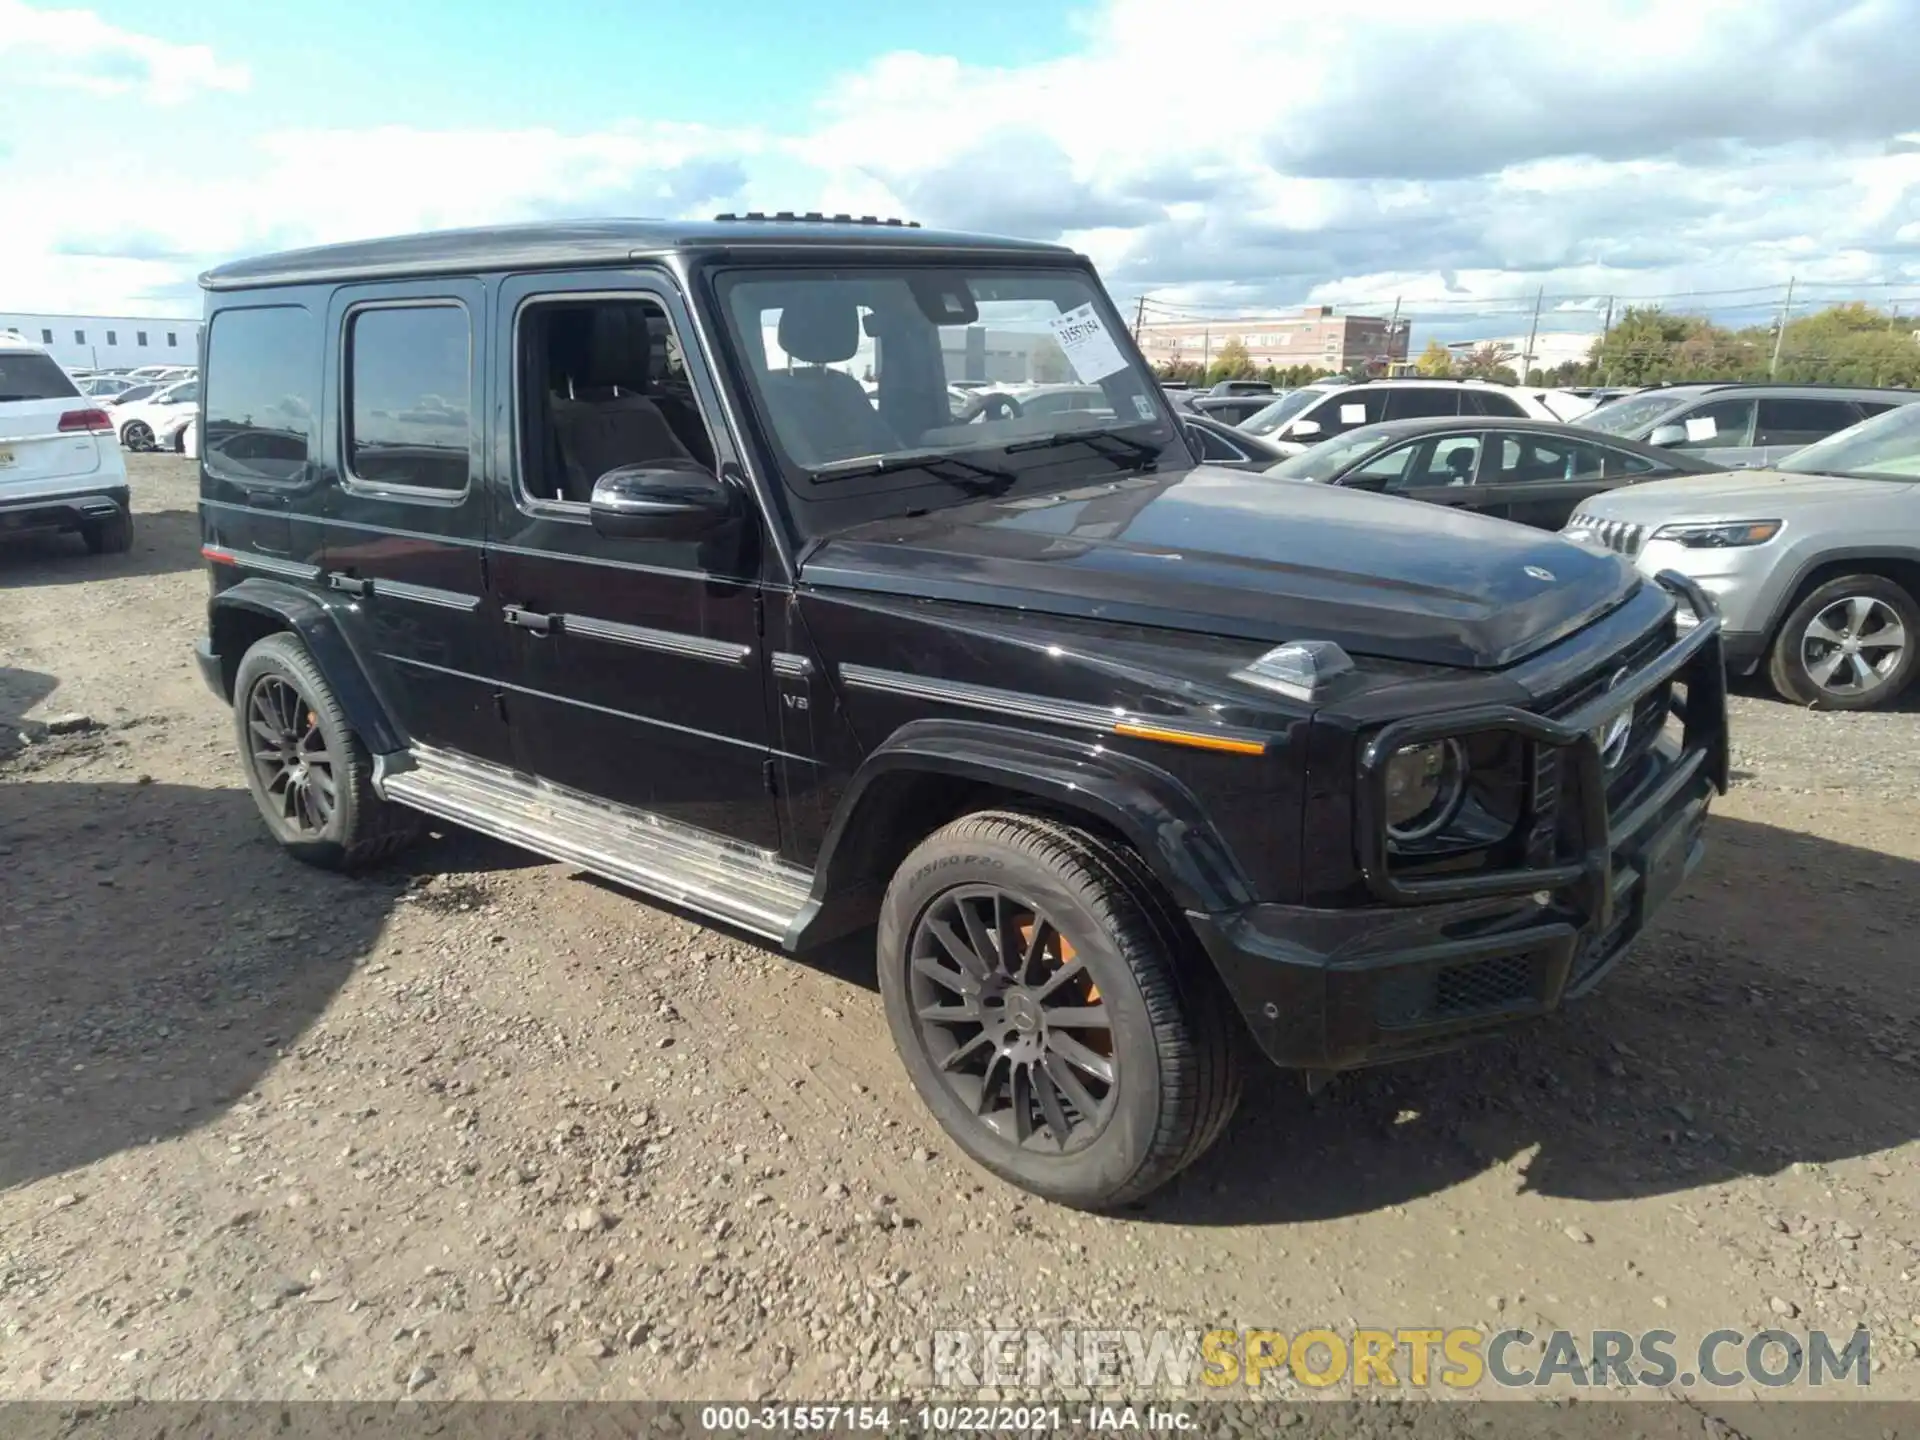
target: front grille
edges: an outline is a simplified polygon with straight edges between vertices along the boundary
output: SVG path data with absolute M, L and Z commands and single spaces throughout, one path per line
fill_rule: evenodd
M 1534 999 L 1535 965 L 1531 955 L 1499 957 L 1442 970 L 1437 977 L 1433 1007 L 1435 1017 L 1449 1019 L 1508 1007 Z
M 1646 538 L 1646 527 L 1625 521 L 1609 520 L 1590 515 L 1575 514 L 1565 528 L 1583 532 L 1596 542 L 1615 552 L 1631 557 L 1639 555 Z
M 1431 970 L 1412 970 L 1383 977 L 1374 999 L 1375 1020 L 1384 1029 L 1409 1029 L 1495 1013 L 1531 1005 L 1539 999 L 1544 955 L 1538 951 L 1496 956 Z

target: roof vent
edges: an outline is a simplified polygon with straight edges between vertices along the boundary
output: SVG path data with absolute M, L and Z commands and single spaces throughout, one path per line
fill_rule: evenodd
M 830 215 L 819 212 L 800 213 L 783 211 L 770 214 L 763 212 L 748 212 L 743 214 L 725 213 L 714 216 L 715 222 L 784 223 L 824 223 L 899 228 L 921 228 L 919 223 L 890 217 L 862 216 L 857 217 L 844 213 Z

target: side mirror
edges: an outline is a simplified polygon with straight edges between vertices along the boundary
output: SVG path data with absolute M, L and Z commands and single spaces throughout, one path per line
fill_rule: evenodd
M 594 484 L 589 507 L 591 523 L 598 533 L 614 538 L 681 540 L 704 538 L 737 516 L 740 506 L 737 490 L 693 461 L 664 460 L 619 467 L 600 476 Z
M 1296 438 L 1304 439 L 1321 436 L 1323 428 L 1318 421 L 1305 419 L 1296 421 L 1288 428 L 1287 435 Z
M 1687 439 L 1687 431 L 1685 426 L 1680 424 L 1666 424 L 1655 428 L 1648 437 L 1647 443 L 1657 447 L 1666 447 L 1681 444 Z

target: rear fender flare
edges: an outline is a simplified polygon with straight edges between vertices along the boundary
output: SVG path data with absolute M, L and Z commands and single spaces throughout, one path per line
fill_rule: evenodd
M 220 642 L 223 631 L 233 632 L 233 619 L 246 614 L 275 622 L 273 629 L 294 632 L 307 648 L 361 740 L 372 754 L 389 754 L 404 750 L 407 745 L 341 628 L 336 611 L 340 607 L 291 584 L 267 578 L 249 577 L 219 592 L 209 602 L 209 623 L 216 650 L 221 653 L 229 693 L 240 653 L 227 654 Z M 257 630 L 257 625 L 247 625 L 245 631 Z

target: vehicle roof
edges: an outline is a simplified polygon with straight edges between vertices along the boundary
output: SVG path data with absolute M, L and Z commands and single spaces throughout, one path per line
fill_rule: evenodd
M 1494 430 L 1546 434 L 1665 459 L 1677 458 L 1682 465 L 1692 456 L 1624 437 L 1586 429 L 1577 424 L 1527 418 L 1463 416 L 1424 417 L 1375 422 L 1353 428 L 1339 438 L 1346 442 L 1361 434 L 1378 435 L 1383 443 L 1429 433 L 1441 432 Z M 1716 468 L 1701 462 L 1706 469 Z
M 751 216 L 703 221 L 672 221 L 653 219 L 594 219 L 437 231 L 309 248 L 228 262 L 201 275 L 200 284 L 212 291 L 327 281 L 367 280 L 433 273 L 461 273 L 622 264 L 645 255 L 740 248 L 886 252 L 959 250 L 1058 259 L 1074 255 L 1070 247 L 1001 237 L 924 229 L 906 224 L 841 216 L 784 218 Z
M 1762 392 L 1800 394 L 1830 398 L 1912 396 L 1920 393 L 1908 388 L 1810 382 L 1699 381 L 1656 384 L 1632 391 L 1618 398 L 1636 398 L 1659 394 L 1684 399 L 1715 392 Z

